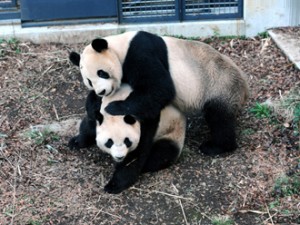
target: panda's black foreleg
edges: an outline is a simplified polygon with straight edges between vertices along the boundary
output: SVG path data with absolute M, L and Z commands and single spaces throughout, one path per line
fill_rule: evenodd
M 156 132 L 158 125 L 159 117 L 154 119 L 141 122 L 141 136 L 139 144 L 137 148 L 130 154 L 125 158 L 123 162 L 117 164 L 114 172 L 112 177 L 108 183 L 104 188 L 105 191 L 112 194 L 117 194 L 128 188 L 134 184 L 138 179 L 150 154 L 151 148 L 153 141 L 154 136 Z
M 153 172 L 161 170 L 167 168 L 173 164 L 177 159 L 180 153 L 180 149 L 179 148 L 173 141 L 166 139 L 162 139 L 155 142 L 152 147 L 148 158 L 143 168 L 142 172 Z
M 140 119 L 153 119 L 159 115 L 162 109 L 170 103 L 174 99 L 175 95 L 175 89 L 172 80 L 170 79 L 170 75 L 166 72 L 157 77 L 157 80 L 154 76 L 155 72 L 150 74 L 151 80 L 155 80 L 155 83 L 151 82 L 146 79 L 144 79 L 145 84 L 140 84 L 140 88 L 133 88 L 133 92 L 123 101 L 115 101 L 110 103 L 105 109 L 109 114 L 114 115 L 133 115 Z M 164 72 L 164 67 L 160 69 Z M 142 79 L 139 79 L 139 83 Z M 143 67 L 143 71 L 145 70 Z
M 230 109 L 227 103 L 221 100 L 216 99 L 208 102 L 204 105 L 204 112 L 205 118 L 210 129 L 211 135 L 211 140 L 207 141 L 200 146 L 200 150 L 205 154 L 210 155 L 216 155 L 224 153 L 233 151 L 237 148 L 235 131 L 236 119 L 234 111 Z
M 82 121 L 80 125 L 79 134 L 76 136 L 72 137 L 68 143 L 68 147 L 72 150 L 74 149 L 79 150 L 80 148 L 84 148 L 89 147 L 95 144 L 96 144 L 96 121 L 92 120 L 87 117 L 85 117 Z
M 96 144 L 96 120 L 102 119 L 99 111 L 102 103 L 102 98 L 96 95 L 95 91 L 90 91 L 88 95 L 85 104 L 85 108 L 87 113 L 87 117 L 86 115 L 81 122 L 79 132 L 80 133 L 76 136 L 72 137 L 68 143 L 68 147 L 72 150 L 74 149 L 79 150 L 80 148 L 84 148 L 89 147 L 95 144 Z

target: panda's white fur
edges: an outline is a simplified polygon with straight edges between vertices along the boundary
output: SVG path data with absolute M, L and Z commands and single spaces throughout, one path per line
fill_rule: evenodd
M 105 110 L 106 106 L 111 102 L 126 99 L 132 91 L 131 87 L 126 84 L 122 84 L 120 88 L 112 95 L 103 97 L 100 112 L 103 116 L 103 120 L 101 124 L 97 121 L 96 132 L 96 142 L 98 147 L 105 152 L 111 155 L 114 160 L 118 162 L 123 160 L 129 152 L 135 150 L 140 140 L 141 130 L 141 124 L 137 121 L 133 124 L 124 123 L 124 116 L 115 116 L 108 114 Z M 186 119 L 184 115 L 172 105 L 169 105 L 161 111 L 159 123 L 153 142 L 154 143 L 160 140 L 165 139 L 173 142 L 179 150 L 178 155 L 179 157 L 184 144 L 186 124 Z M 127 147 L 124 141 L 127 137 L 131 143 L 131 147 Z M 112 146 L 108 147 L 105 145 L 110 138 L 113 142 Z
M 95 52 L 91 45 L 82 52 L 80 60 L 80 69 L 84 83 L 88 88 L 90 90 L 94 90 L 98 94 L 105 90 L 105 95 L 112 95 L 119 88 L 121 84 L 122 74 L 122 65 L 124 61 L 129 45 L 131 39 L 135 36 L 136 32 L 128 32 L 121 35 L 121 37 L 117 36 L 111 36 L 106 39 L 109 40 L 108 51 L 104 52 L 103 55 L 98 54 L 94 54 Z M 112 79 L 102 79 L 97 76 L 97 71 L 101 69 L 105 71 L 111 75 Z M 98 60 L 103 62 L 103 67 L 99 67 L 99 65 L 95 64 Z M 88 80 L 90 80 L 93 86 L 91 86 Z
M 126 98 L 132 90 L 129 85 L 124 84 L 112 95 L 103 97 L 100 112 L 103 116 L 103 120 L 101 124 L 97 120 L 96 133 L 96 142 L 98 147 L 105 152 L 111 155 L 116 162 L 120 161 L 130 152 L 136 148 L 138 144 L 140 139 L 141 131 L 140 123 L 136 121 L 134 124 L 129 124 L 124 122 L 124 116 L 113 116 L 107 113 L 104 109 L 109 103 L 113 101 L 126 99 Z M 128 138 L 132 144 L 128 148 L 124 142 L 125 138 Z M 113 143 L 111 147 L 107 147 L 106 144 L 108 140 L 112 140 Z

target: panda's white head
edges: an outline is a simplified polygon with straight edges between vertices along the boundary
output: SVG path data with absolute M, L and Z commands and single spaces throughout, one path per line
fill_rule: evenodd
M 122 66 L 120 61 L 117 55 L 112 50 L 108 48 L 108 42 L 104 39 L 94 39 L 90 45 L 86 46 L 81 55 L 75 52 L 71 52 L 69 57 L 71 62 L 75 65 L 79 66 L 84 83 L 90 90 L 94 90 L 97 95 L 101 97 L 113 95 L 116 90 L 120 87 L 122 75 Z
M 102 116 L 102 121 L 97 120 L 96 133 L 96 142 L 98 147 L 103 151 L 111 155 L 116 162 L 120 162 L 126 157 L 128 153 L 136 149 L 138 145 L 140 138 L 141 131 L 140 130 L 140 123 L 136 119 L 129 115 L 125 116 L 114 116 L 107 114 Z
M 112 95 L 103 97 L 100 111 L 98 116 L 96 116 L 97 120 L 96 131 L 96 141 L 97 145 L 101 150 L 106 152 L 112 156 L 115 161 L 120 162 L 125 158 L 128 153 L 136 149 L 138 145 L 140 140 L 141 130 L 141 126 L 139 121 L 132 116 L 128 115 L 123 115 L 115 116 L 108 114 L 105 110 L 106 106 L 111 102 L 126 99 L 131 92 L 132 92 L 132 88 L 126 84 L 122 84 L 118 90 L 117 89 L 114 95 Z

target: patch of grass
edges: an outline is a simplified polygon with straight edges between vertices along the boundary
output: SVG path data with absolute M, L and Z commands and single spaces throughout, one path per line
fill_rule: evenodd
M 246 36 L 214 36 L 207 38 L 202 41 L 204 42 L 208 44 L 209 44 L 217 40 L 224 41 L 224 42 L 230 40 L 234 39 L 238 39 L 245 40 L 246 38 Z M 223 42 L 222 44 L 224 44 Z
M 255 133 L 255 130 L 251 128 L 247 128 L 245 129 L 240 133 L 244 136 L 245 135 L 246 136 L 251 135 Z
M 274 101 L 271 105 L 273 108 L 275 113 L 284 117 L 288 122 L 292 124 L 294 131 L 295 136 L 299 135 L 300 123 L 300 88 L 296 87 L 291 90 L 288 95 L 284 96 L 279 100 L 278 101 Z
M 180 39 L 189 40 L 198 40 L 201 38 L 197 37 L 186 37 L 182 35 L 165 35 L 168 36 Z
M 253 106 L 250 110 L 250 112 L 254 114 L 257 118 L 269 118 L 271 115 L 271 111 L 268 105 L 264 104 L 263 104 L 256 102 L 255 106 Z
M 275 183 L 273 193 L 278 196 L 283 197 L 290 196 L 296 194 L 300 194 L 300 173 L 297 173 L 292 176 L 287 176 L 285 175 L 278 178 Z
M 1 43 L 0 50 L 0 57 L 6 56 L 5 55 L 6 53 L 10 51 L 14 51 L 16 54 L 20 54 L 21 52 L 20 45 L 19 47 L 20 41 L 15 38 L 12 38 L 7 40 L 3 39 L 0 39 L 0 45 Z
M 58 141 L 60 137 L 52 132 L 51 132 L 47 129 L 40 130 L 36 129 L 32 129 L 26 133 L 26 136 L 32 140 L 33 140 L 36 145 L 48 145 L 46 144 L 52 141 Z
M 6 216 L 13 217 L 15 211 L 15 207 L 10 205 L 9 207 L 8 205 L 4 211 L 4 213 Z
M 293 112 L 293 121 L 295 129 L 294 132 L 295 135 L 299 135 L 300 129 L 300 101 L 299 103 L 295 105 Z
M 230 218 L 227 216 L 216 216 L 212 218 L 211 221 L 213 225 L 233 225 L 234 223 L 234 221 Z
M 258 36 L 262 38 L 268 38 L 269 36 L 268 32 L 266 31 L 258 33 Z
M 220 34 L 216 32 L 214 32 L 214 35 L 212 37 L 206 38 L 202 42 L 209 43 L 215 40 L 221 40 L 225 41 L 233 39 L 244 39 L 242 40 L 246 39 L 246 36 L 242 35 L 243 36 L 236 36 L 232 35 L 226 36 L 220 36 Z M 174 37 L 179 39 L 190 40 L 201 40 L 201 38 L 199 37 L 186 37 L 182 35 L 171 35 L 171 37 Z M 169 34 L 168 36 L 170 36 Z
M 280 205 L 280 202 L 277 198 L 276 200 L 270 203 L 269 205 L 269 209 L 271 210 L 275 208 Z
M 30 219 L 26 224 L 29 225 L 42 225 L 43 223 L 41 221 L 35 220 Z
M 14 38 L 10 38 L 12 39 L 7 40 L 7 43 L 13 51 L 14 51 L 18 54 L 22 52 L 21 51 L 19 47 L 19 45 L 20 41 Z
M 246 36 L 244 35 L 238 36 L 230 35 L 228 36 L 223 36 L 217 37 L 221 40 L 225 40 L 238 39 L 245 40 L 246 38 Z

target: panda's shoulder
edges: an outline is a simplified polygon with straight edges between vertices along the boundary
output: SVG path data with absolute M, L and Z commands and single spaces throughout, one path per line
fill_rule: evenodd
M 138 45 L 139 47 L 143 47 L 143 46 L 147 47 L 148 44 L 152 46 L 154 46 L 157 44 L 163 44 L 164 42 L 164 40 L 159 36 L 155 34 L 150 33 L 145 31 L 140 31 L 136 32 L 134 36 L 133 36 L 131 41 L 131 45 Z
M 130 64 L 129 68 L 133 66 L 132 64 L 137 63 L 137 61 L 141 69 L 148 67 L 157 61 L 156 59 L 159 58 L 159 60 L 167 61 L 167 47 L 163 38 L 157 35 L 148 32 L 142 31 L 138 31 L 135 35 L 130 42 L 125 61 L 125 63 L 127 58 L 130 63 Z

